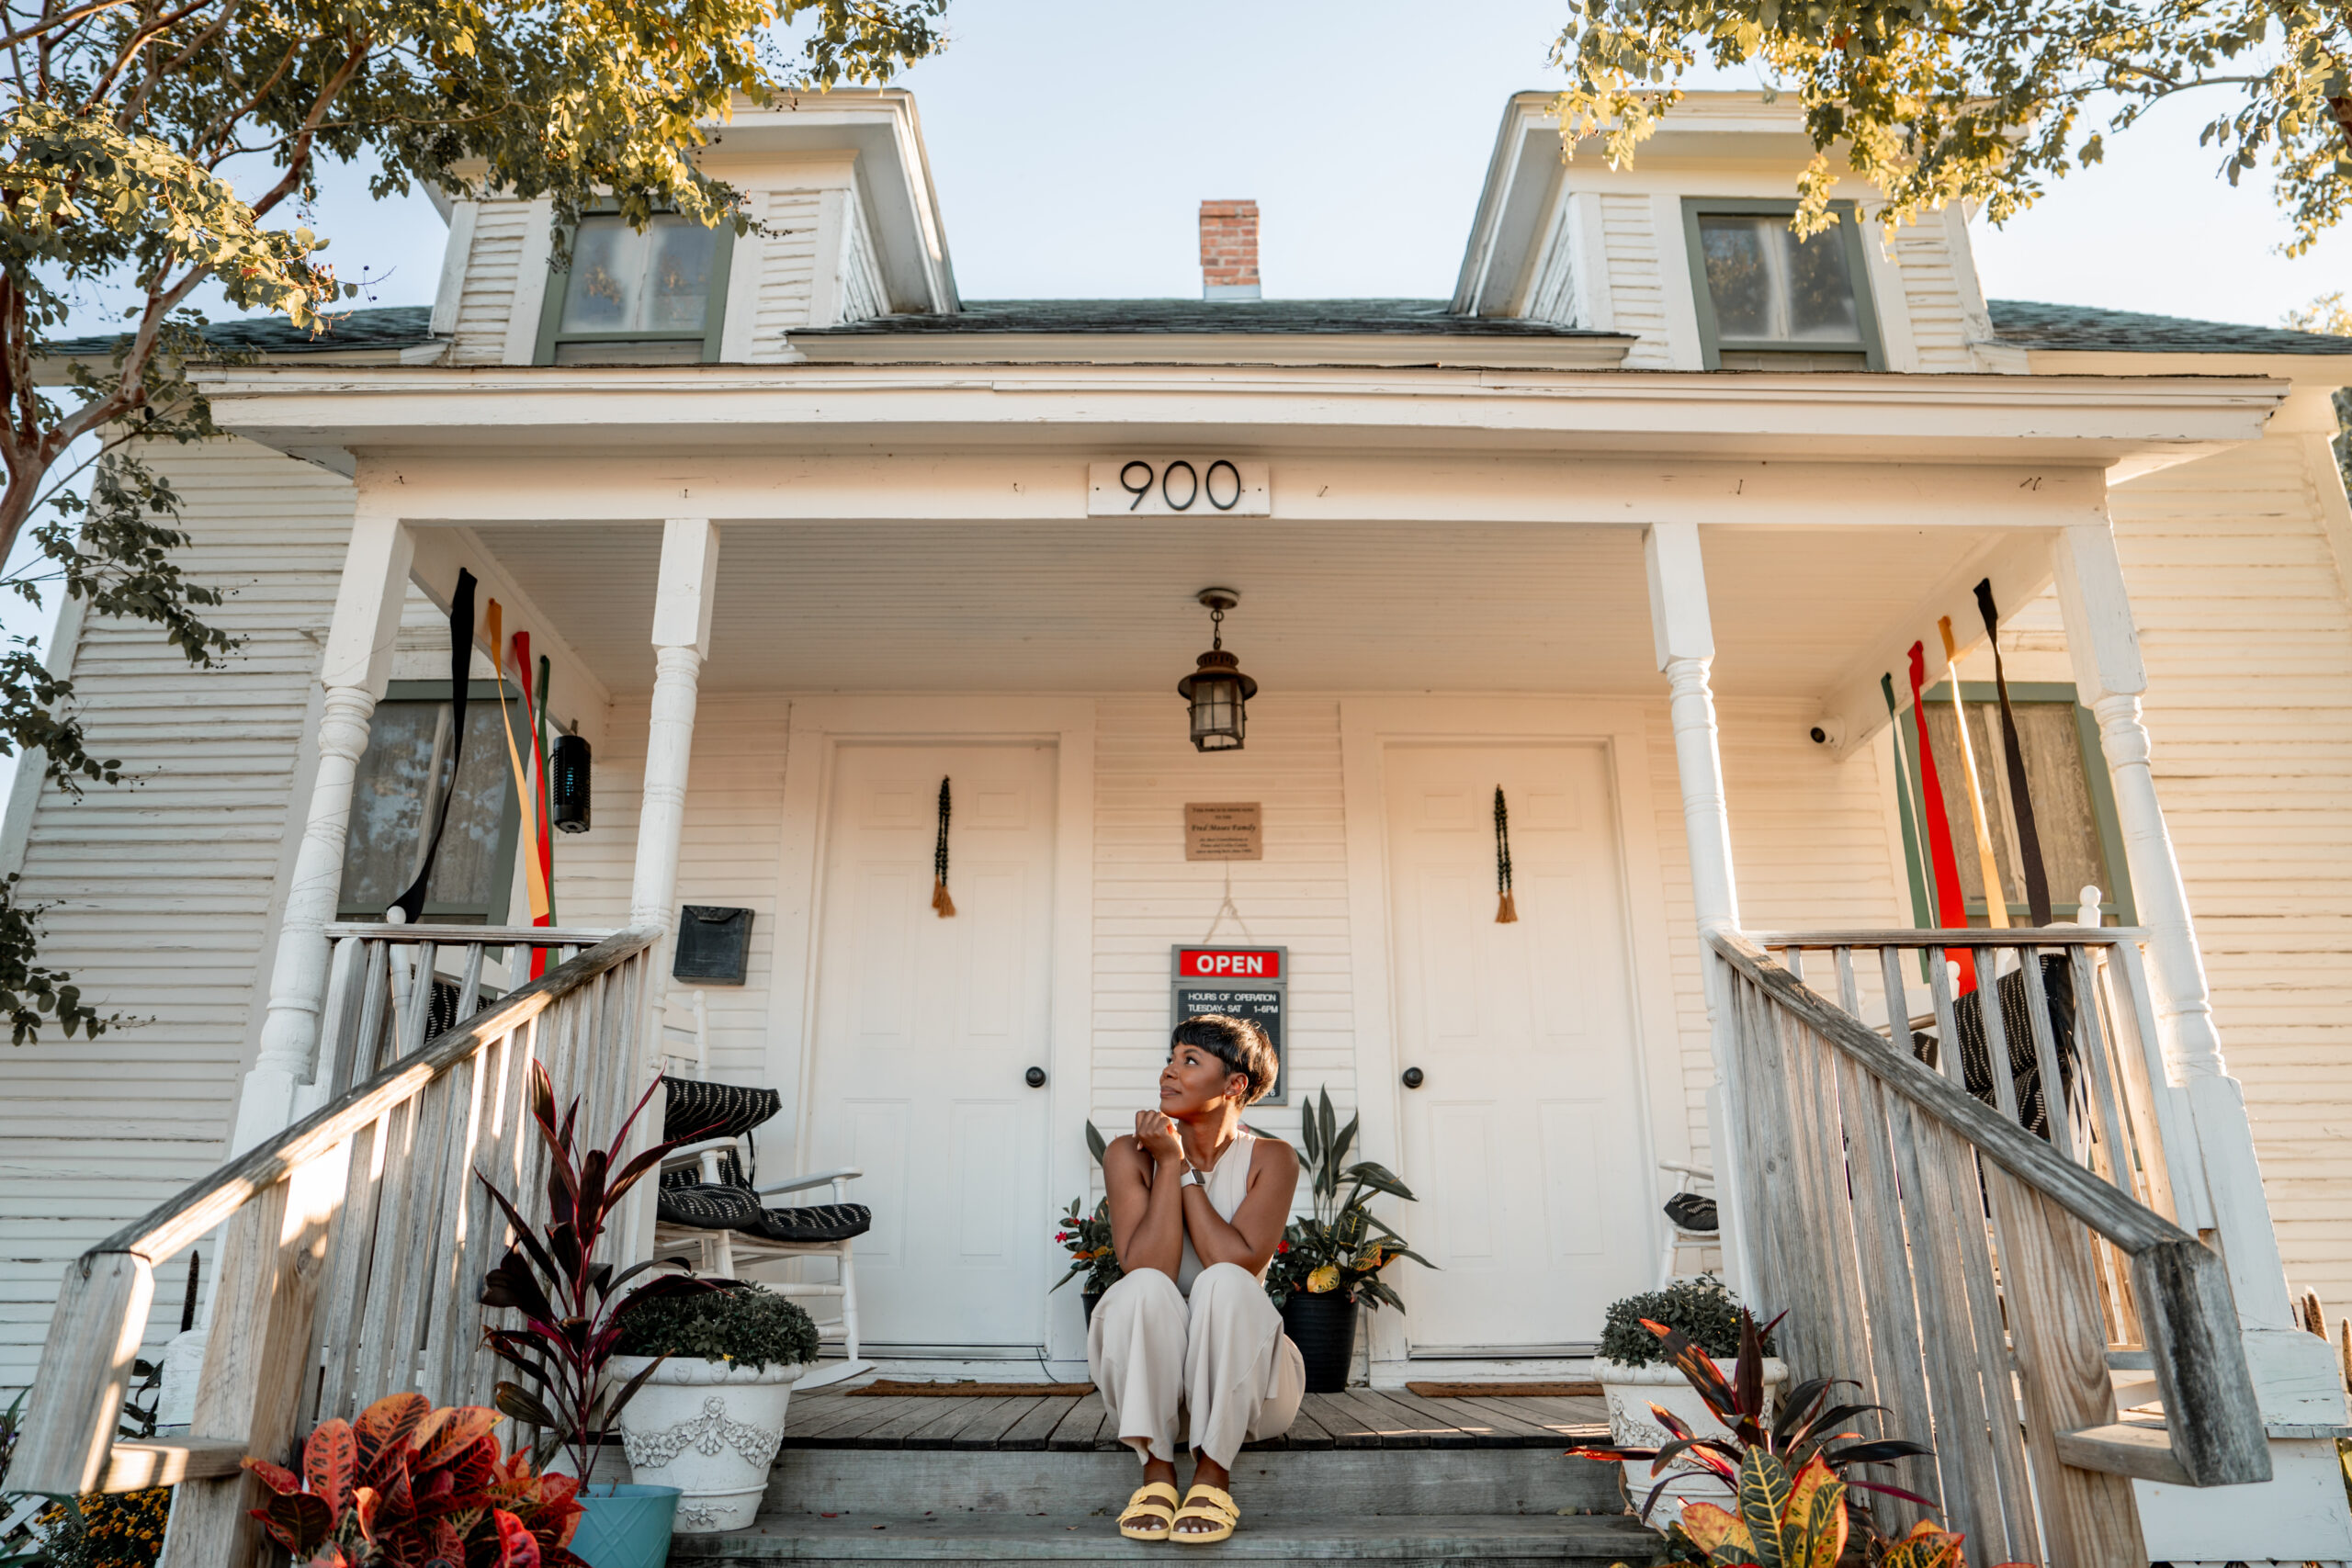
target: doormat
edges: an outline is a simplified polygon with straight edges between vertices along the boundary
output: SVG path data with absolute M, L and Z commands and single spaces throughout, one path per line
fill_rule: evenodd
M 1595 1382 L 1408 1382 L 1405 1386 L 1412 1394 L 1431 1398 L 1568 1397 L 1602 1397 L 1602 1386 Z
M 1096 1392 L 1092 1382 L 913 1382 L 884 1379 L 847 1392 L 847 1396 L 941 1398 L 971 1397 L 1083 1397 Z

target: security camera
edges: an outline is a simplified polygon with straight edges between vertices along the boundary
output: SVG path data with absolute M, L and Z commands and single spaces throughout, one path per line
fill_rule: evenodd
M 1844 734 L 1843 721 L 1836 717 L 1824 717 L 1815 722 L 1806 732 L 1810 741 L 1816 745 L 1835 748 L 1842 744 Z

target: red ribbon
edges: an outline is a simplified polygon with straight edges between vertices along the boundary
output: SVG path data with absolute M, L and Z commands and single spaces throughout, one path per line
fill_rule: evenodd
M 1947 929 L 1962 929 L 1968 923 L 1958 863 L 1926 721 L 1926 711 L 1921 697 L 1925 679 L 1924 643 L 1916 641 L 1909 651 L 1909 681 L 1917 731 L 1921 784 L 1939 923 Z M 1946 957 L 1960 965 L 1958 994 L 1965 995 L 1976 987 L 1973 952 L 1964 948 L 1945 949 Z

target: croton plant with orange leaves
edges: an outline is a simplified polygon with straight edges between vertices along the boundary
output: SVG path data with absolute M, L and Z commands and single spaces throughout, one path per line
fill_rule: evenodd
M 273 1493 L 267 1506 L 252 1511 L 268 1535 L 306 1568 L 419 1568 L 445 1563 L 453 1568 L 585 1568 L 567 1548 L 582 1511 L 573 1477 L 534 1473 L 526 1454 L 504 1458 L 492 1430 L 501 1416 L 484 1407 L 433 1408 L 422 1394 L 392 1394 L 371 1404 L 354 1423 L 334 1418 L 320 1425 L 304 1443 L 301 1474 L 258 1458 L 243 1461 Z

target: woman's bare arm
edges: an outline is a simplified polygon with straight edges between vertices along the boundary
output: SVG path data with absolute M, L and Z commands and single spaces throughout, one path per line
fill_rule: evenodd
M 1283 1234 L 1300 1170 L 1295 1153 L 1287 1143 L 1268 1137 L 1254 1143 L 1249 1190 L 1230 1223 L 1217 1215 L 1205 1191 L 1188 1186 L 1182 1190 L 1182 1224 L 1204 1266 L 1233 1262 L 1254 1275 L 1266 1267 Z
M 1184 1216 L 1181 1194 L 1182 1156 L 1171 1133 L 1165 1149 L 1148 1147 L 1134 1135 L 1123 1135 L 1110 1145 L 1103 1160 L 1114 1249 L 1125 1273 L 1153 1268 L 1174 1279 L 1179 1272 L 1184 1233 Z

